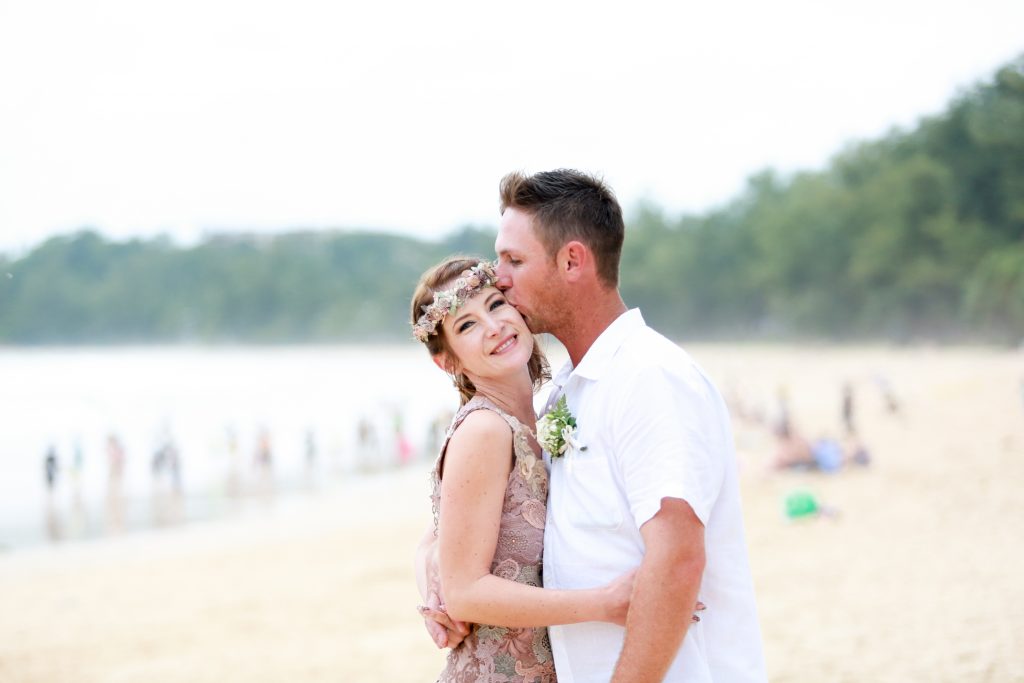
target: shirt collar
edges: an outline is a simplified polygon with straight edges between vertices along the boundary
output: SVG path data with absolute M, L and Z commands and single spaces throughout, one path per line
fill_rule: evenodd
M 553 379 L 553 383 L 561 389 L 574 375 L 588 380 L 598 380 L 610 363 L 616 352 L 628 336 L 635 330 L 646 325 L 639 309 L 635 308 L 624 312 L 604 330 L 589 348 L 577 367 L 573 368 L 571 360 L 567 361 Z

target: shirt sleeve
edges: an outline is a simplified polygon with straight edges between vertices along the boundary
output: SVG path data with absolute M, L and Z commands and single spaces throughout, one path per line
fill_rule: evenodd
M 638 529 L 658 512 L 664 497 L 685 499 L 705 527 L 724 477 L 724 454 L 715 452 L 721 419 L 714 407 L 708 385 L 698 373 L 686 374 L 655 366 L 638 372 L 621 396 L 614 425 L 614 448 L 631 513 Z

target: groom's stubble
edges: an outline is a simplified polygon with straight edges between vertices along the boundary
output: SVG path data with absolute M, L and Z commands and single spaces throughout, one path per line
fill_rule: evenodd
M 534 218 L 529 212 L 510 207 L 503 213 L 495 246 L 499 257 L 499 288 L 504 291 L 508 301 L 520 312 L 533 334 L 548 333 L 557 337 L 571 323 L 573 302 L 567 300 L 569 295 L 559 276 L 555 259 L 549 253 L 537 236 Z

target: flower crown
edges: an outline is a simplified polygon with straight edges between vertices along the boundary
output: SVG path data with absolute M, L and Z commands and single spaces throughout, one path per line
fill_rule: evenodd
M 497 281 L 495 270 L 496 262 L 482 261 L 477 265 L 462 272 L 456 280 L 453 289 L 435 292 L 433 302 L 420 308 L 424 312 L 413 326 L 413 335 L 418 341 L 426 343 L 430 335 L 436 334 L 436 329 L 446 315 L 453 313 L 470 298 L 486 287 L 494 285 Z

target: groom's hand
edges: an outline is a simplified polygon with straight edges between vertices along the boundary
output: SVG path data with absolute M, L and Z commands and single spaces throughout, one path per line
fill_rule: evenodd
M 451 619 L 444 609 L 436 592 L 431 591 L 428 597 L 427 605 L 416 608 L 424 618 L 424 622 L 429 634 L 439 649 L 447 647 L 455 649 L 469 633 L 469 626 L 464 622 Z

